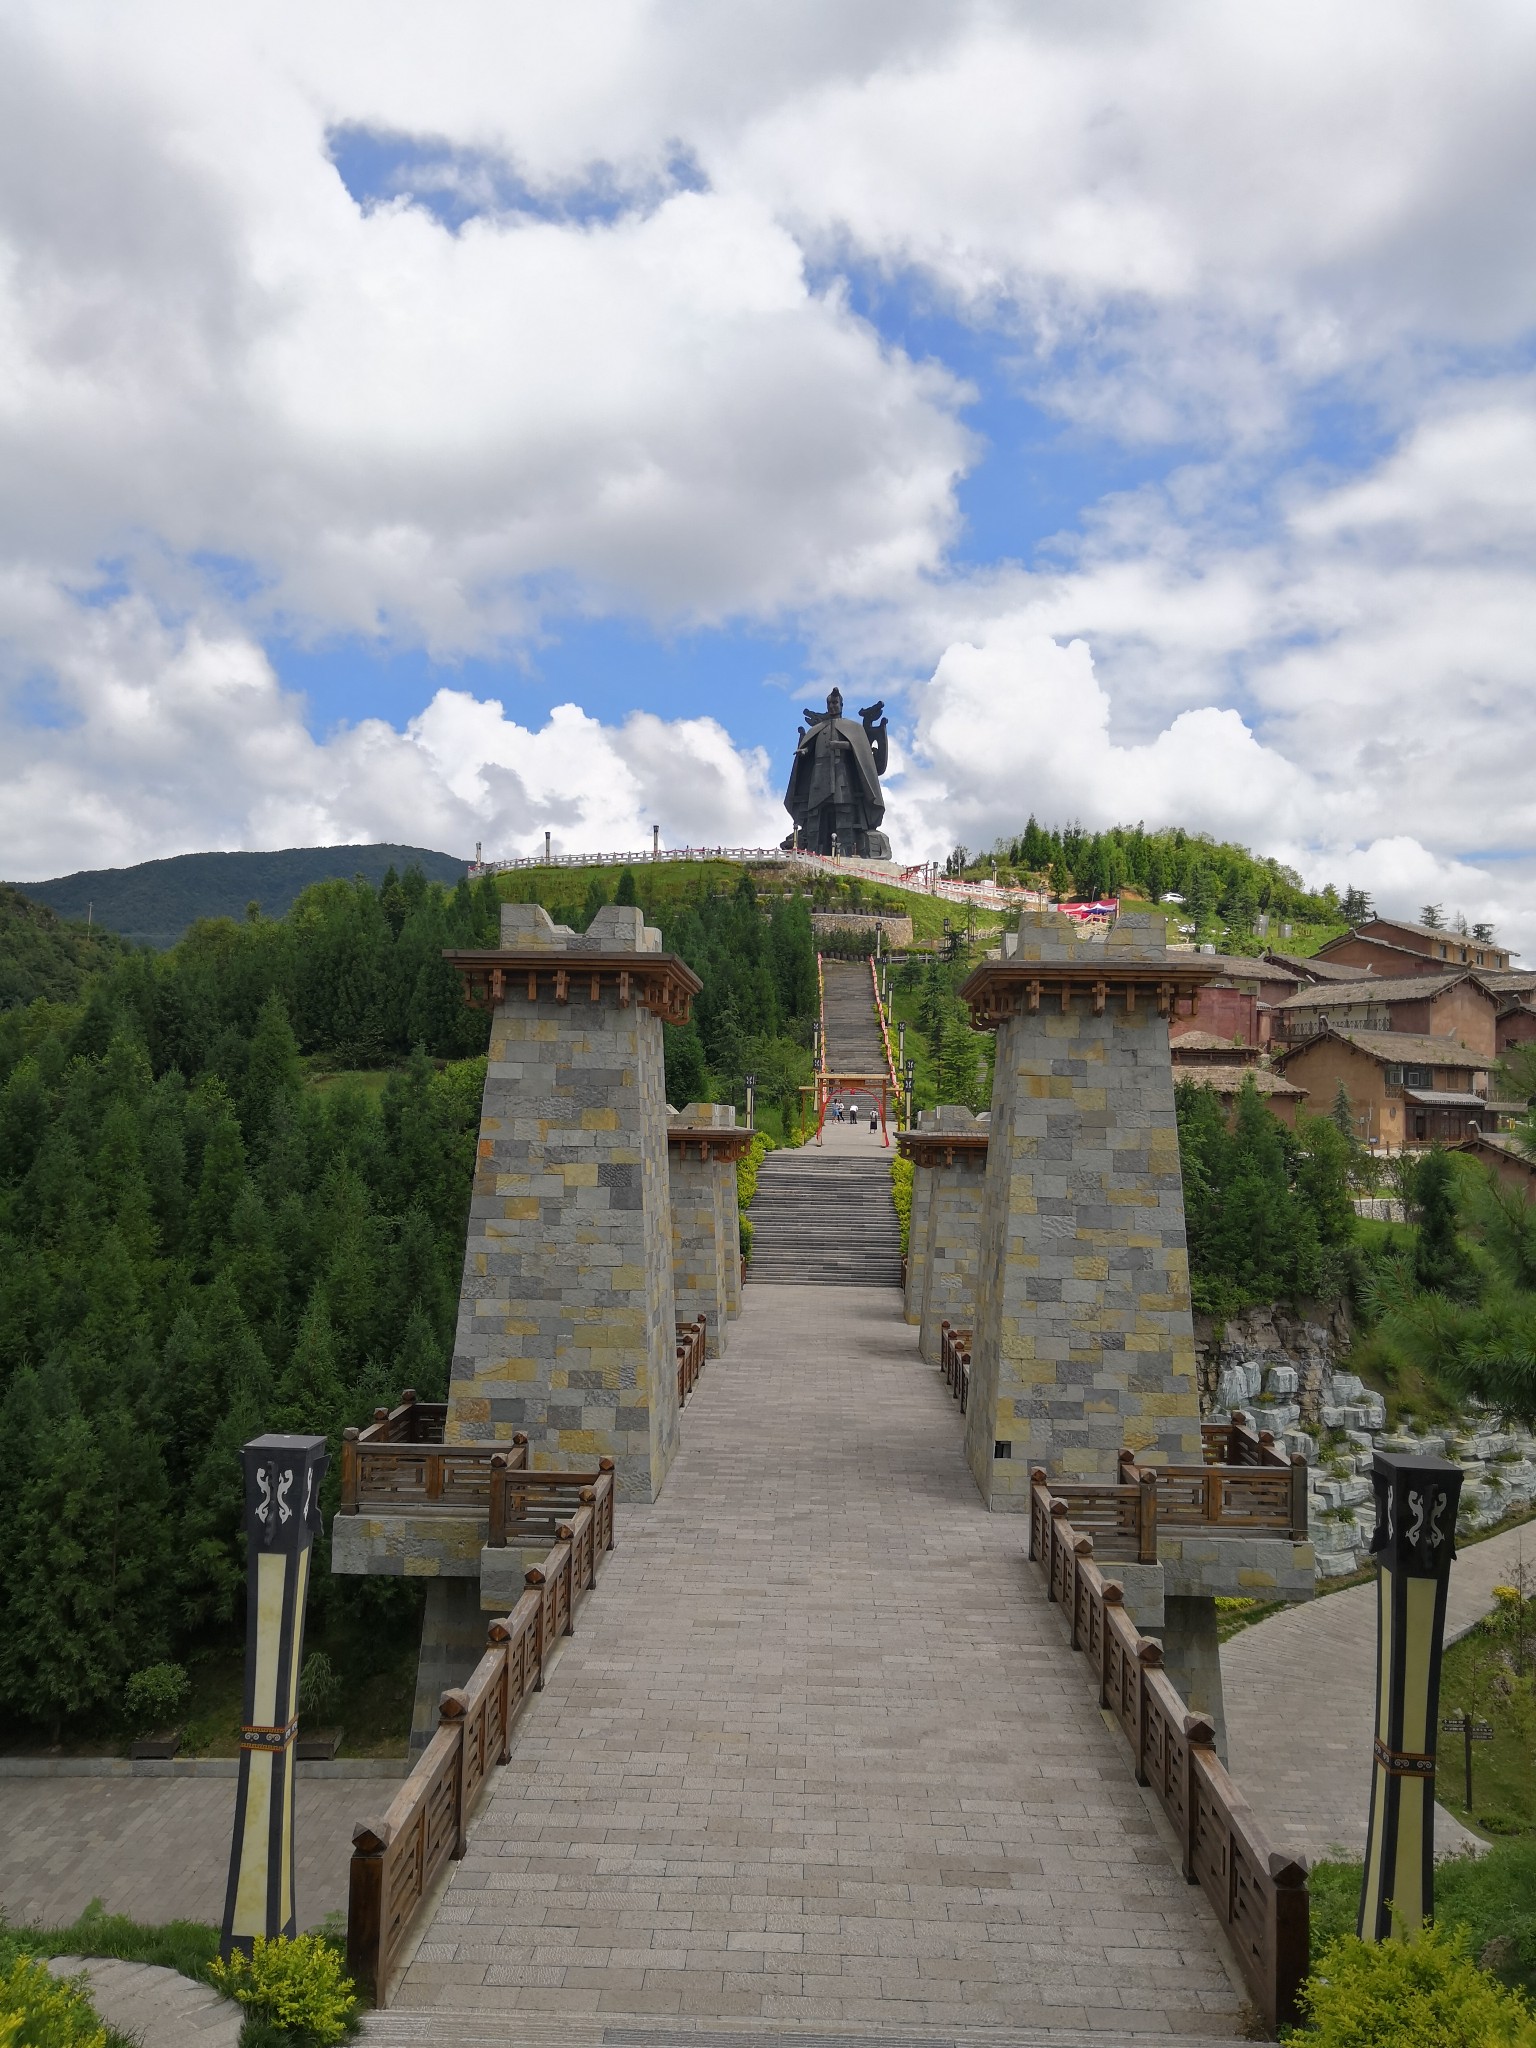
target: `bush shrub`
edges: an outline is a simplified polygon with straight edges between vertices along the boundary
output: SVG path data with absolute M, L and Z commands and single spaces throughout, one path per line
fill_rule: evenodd
M 178 1663 L 162 1662 L 141 1669 L 131 1674 L 124 1688 L 124 1703 L 131 1723 L 143 1734 L 173 1725 L 186 1705 L 190 1692 L 190 1682 L 185 1668 Z
M 1447 1933 L 1430 1926 L 1409 1940 L 1367 1943 L 1350 1934 L 1336 1939 L 1323 1951 L 1300 1996 L 1312 2026 L 1303 2039 L 1317 2048 L 1536 2048 L 1536 2019 L 1521 1993 L 1506 1988 L 1475 1964 L 1469 1931 L 1459 1927 Z
M 255 1939 L 249 1959 L 238 1949 L 225 1961 L 214 1961 L 207 1974 L 216 1988 L 237 2000 L 254 2020 L 279 2027 L 314 2048 L 327 2048 L 345 2038 L 357 2010 L 355 1990 L 335 1946 L 318 1935 L 303 1935 L 295 1938 Z
M 899 1223 L 901 1254 L 903 1258 L 910 1258 L 910 1219 L 914 1168 L 912 1161 L 898 1154 L 891 1162 L 890 1169 L 893 1203 Z
M 19 1953 L 0 1974 L 0 2048 L 106 2048 L 107 2035 L 82 1988 L 73 1981 L 55 1979 L 39 1961 Z
M 342 1681 L 325 1652 L 316 1650 L 305 1658 L 301 1671 L 298 1693 L 299 1715 L 306 1721 L 323 1724 L 331 1718 L 338 1706 L 342 1690 Z

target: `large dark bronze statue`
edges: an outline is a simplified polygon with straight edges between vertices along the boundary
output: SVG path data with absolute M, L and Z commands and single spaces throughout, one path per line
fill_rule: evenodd
M 835 687 L 829 695 L 825 712 L 806 711 L 784 802 L 796 828 L 783 844 L 821 854 L 890 859 L 890 841 L 880 829 L 885 807 L 878 777 L 886 770 L 888 755 L 887 722 L 882 701 L 861 709 L 858 723 L 844 717 L 842 695 Z

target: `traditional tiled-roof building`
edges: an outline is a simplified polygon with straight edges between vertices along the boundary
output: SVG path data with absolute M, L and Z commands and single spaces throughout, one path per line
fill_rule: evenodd
M 1496 1055 L 1500 1001 L 1478 975 L 1460 969 L 1437 976 L 1372 977 L 1351 983 L 1327 983 L 1299 990 L 1276 1007 L 1270 1020 L 1275 1040 L 1291 1046 L 1330 1027 L 1340 1031 L 1391 1032 L 1452 1039 L 1491 1062 Z
M 1314 1104 L 1331 1106 L 1341 1082 L 1347 1092 L 1360 1139 L 1392 1150 L 1458 1142 L 1495 1121 L 1500 1110 L 1488 1102 L 1488 1073 L 1492 1056 L 1469 1049 L 1450 1038 L 1399 1032 L 1342 1031 L 1331 1026 L 1277 1054 L 1287 1079 L 1306 1088 Z

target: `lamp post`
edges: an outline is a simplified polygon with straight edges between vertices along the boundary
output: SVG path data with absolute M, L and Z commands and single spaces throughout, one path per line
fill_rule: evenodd
M 757 1077 L 755 1072 L 749 1072 L 744 1076 L 746 1103 L 746 1124 L 749 1131 L 754 1129 L 755 1090 Z
M 1442 1458 L 1375 1452 L 1373 1474 L 1376 1520 L 1370 1547 L 1378 1566 L 1377 1711 L 1370 1813 L 1359 1922 L 1361 1939 L 1412 1938 L 1432 1916 L 1437 1712 L 1449 1571 L 1455 1552 L 1456 1514 L 1463 1476 L 1458 1466 Z
M 905 1105 L 904 1128 L 911 1129 L 913 1119 L 912 1105 L 915 1071 L 915 1062 L 909 1059 L 905 1061 L 902 1070 L 904 1082 Z
M 296 1931 L 294 1857 L 294 1744 L 297 1731 L 297 1695 L 312 1546 L 321 1526 L 319 1491 L 328 1461 L 325 1437 L 267 1434 L 243 1445 L 248 1573 L 247 1638 L 243 1718 L 229 1875 L 220 1947 L 225 1958 L 238 1946 L 249 1956 L 255 1937 L 292 1936 Z
M 906 1026 L 904 1020 L 898 1022 L 898 1067 L 904 1067 L 906 1063 L 905 1048 L 905 1034 Z

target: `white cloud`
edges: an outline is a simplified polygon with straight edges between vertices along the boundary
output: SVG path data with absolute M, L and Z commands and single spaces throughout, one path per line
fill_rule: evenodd
M 745 1 L 595 0 L 578 10 L 377 1 L 17 5 L 0 28 L 0 547 L 13 567 L 0 599 L 11 685 L 57 686 L 59 724 L 11 716 L 0 847 L 22 874 L 184 848 L 402 834 L 451 846 L 639 838 L 777 839 L 785 824 L 764 761 L 710 720 L 524 711 L 441 691 L 402 734 L 364 717 L 317 741 L 260 651 L 263 631 L 376 634 L 443 654 L 504 649 L 562 614 L 623 611 L 669 624 L 792 615 L 871 692 L 912 685 L 891 823 L 927 850 L 1013 828 L 1025 814 L 1177 818 L 1290 854 L 1307 872 L 1518 909 L 1533 863 L 1536 391 L 1516 374 L 1536 319 L 1536 14 L 1519 0 L 1364 0 L 1254 12 L 1217 0 L 1022 9 L 980 0 Z M 857 316 L 838 272 L 873 269 L 977 326 L 1000 371 L 1118 445 L 1203 433 L 1206 462 L 1081 511 L 1081 537 L 1035 565 L 952 570 L 956 480 L 974 456 L 957 376 L 904 354 Z M 409 200 L 355 206 L 326 152 L 336 130 L 414 138 L 488 210 L 454 234 Z M 1275 475 L 1304 397 L 1327 379 L 1396 438 L 1392 453 L 1335 478 Z M 573 197 L 597 183 L 635 199 L 613 219 L 583 218 Z M 120 600 L 77 602 L 100 572 Z
M 738 749 L 712 718 L 667 721 L 642 713 L 608 727 L 571 705 L 557 706 L 540 726 L 522 726 L 498 703 L 444 688 L 401 733 L 376 718 L 345 726 L 321 743 L 306 730 L 303 701 L 282 689 L 258 645 L 214 620 L 167 626 L 138 598 L 90 610 L 32 579 L 11 577 L 0 589 L 0 627 L 23 660 L 33 644 L 49 648 L 55 685 L 48 724 L 12 721 L 0 731 L 9 770 L 0 822 L 0 873 L 22 881 L 96 865 L 122 865 L 176 851 L 396 840 L 468 855 L 479 838 L 494 858 L 541 850 L 546 827 L 558 851 L 643 850 L 658 823 L 665 843 L 773 844 L 785 829 L 760 751 Z

